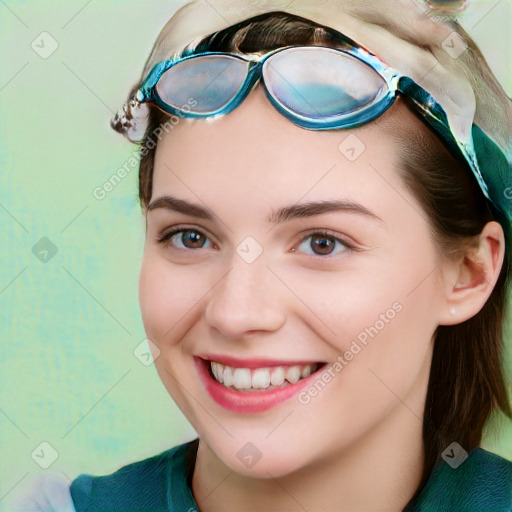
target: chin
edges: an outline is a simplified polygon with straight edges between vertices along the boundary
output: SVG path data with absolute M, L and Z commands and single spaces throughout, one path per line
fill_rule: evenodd
M 220 461 L 236 473 L 247 477 L 263 479 L 276 478 L 285 476 L 301 469 L 308 464 L 303 449 L 298 450 L 296 444 L 286 444 L 284 451 L 280 451 L 279 447 L 284 447 L 284 441 L 276 436 L 274 440 L 257 441 L 253 443 L 233 440 L 232 438 L 222 440 L 219 444 L 215 443 L 209 445 Z M 200 437 L 203 442 L 205 437 Z

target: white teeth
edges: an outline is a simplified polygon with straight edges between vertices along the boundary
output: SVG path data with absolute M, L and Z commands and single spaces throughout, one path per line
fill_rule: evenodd
M 251 388 L 251 374 L 249 369 L 241 368 L 236 368 L 234 372 L 234 379 L 233 384 L 235 388 L 240 389 L 247 389 Z
M 272 371 L 271 376 L 271 384 L 277 386 L 278 386 L 282 385 L 285 379 L 285 371 L 283 367 L 277 367 Z
M 212 372 L 217 380 L 221 383 L 225 382 L 224 381 L 224 372 L 223 368 L 220 364 L 216 362 L 211 362 Z
M 212 373 L 216 380 L 226 387 L 233 387 L 240 390 L 271 389 L 278 387 L 286 386 L 290 383 L 294 384 L 302 378 L 309 376 L 316 368 L 316 364 L 310 364 L 302 366 L 296 365 L 289 367 L 280 366 L 269 368 L 260 368 L 252 370 L 247 368 L 235 368 L 223 365 L 212 360 L 210 363 Z
M 286 372 L 286 379 L 291 383 L 296 383 L 300 379 L 301 373 L 301 368 L 298 366 L 293 366 L 289 368 L 288 368 Z
M 223 384 L 227 387 L 229 387 L 233 385 L 233 380 L 234 382 L 233 375 L 233 369 L 230 367 L 225 366 L 224 369 L 223 380 Z
M 312 373 L 313 373 L 314 365 L 307 365 L 303 367 L 301 373 L 301 378 L 304 378 L 308 376 Z
M 252 388 L 265 388 L 269 387 L 271 379 L 269 369 L 258 369 L 253 372 L 252 378 Z

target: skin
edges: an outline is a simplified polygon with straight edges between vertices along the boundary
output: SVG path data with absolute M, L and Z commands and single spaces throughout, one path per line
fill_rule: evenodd
M 504 258 L 503 231 L 497 222 L 488 223 L 482 233 L 480 251 L 457 262 L 443 261 L 430 239 L 426 217 L 419 204 L 400 181 L 397 171 L 397 151 L 391 138 L 393 122 L 409 122 L 412 130 L 426 129 L 399 101 L 376 122 L 353 130 L 312 132 L 294 125 L 272 107 L 258 86 L 235 111 L 211 121 L 183 120 L 157 144 L 152 201 L 168 193 L 207 208 L 215 215 L 212 221 L 164 209 L 154 209 L 146 213 L 147 232 L 139 286 L 139 298 L 145 331 L 161 352 L 154 362 L 163 384 L 201 438 L 191 488 L 201 512 L 298 511 L 401 511 L 419 485 L 423 459 L 422 420 L 436 326 L 460 323 L 478 312 L 491 294 Z M 262 413 L 242 414 L 226 410 L 212 400 L 203 387 L 191 356 L 206 352 L 244 358 L 258 357 L 335 362 L 365 328 L 371 326 L 396 302 L 403 307 L 314 399 L 302 405 L 295 396 Z M 382 222 L 352 212 L 332 212 L 270 225 L 265 218 L 275 209 L 298 202 L 344 198 L 362 204 L 381 218 Z M 323 228 L 355 247 L 352 251 L 337 241 L 328 260 L 308 236 Z M 158 235 L 177 225 L 198 231 L 206 237 L 195 244 L 178 234 L 167 246 L 157 243 Z M 264 250 L 254 262 L 248 263 L 236 253 L 237 245 L 250 234 Z M 355 161 L 349 161 L 337 147 L 351 133 L 367 147 Z M 249 441 L 262 453 L 261 459 L 249 469 L 236 454 Z

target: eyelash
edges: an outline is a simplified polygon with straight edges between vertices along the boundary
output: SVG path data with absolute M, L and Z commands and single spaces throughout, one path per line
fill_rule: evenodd
M 345 253 L 350 253 L 357 249 L 356 246 L 345 240 L 324 229 L 319 229 L 315 230 L 312 230 L 301 239 L 298 245 L 300 245 L 307 240 L 315 235 L 320 235 L 339 243 L 346 248 L 341 253 L 333 255 L 305 254 L 308 256 L 323 260 L 336 259 Z M 209 241 L 209 237 L 199 230 L 190 227 L 178 226 L 170 231 L 160 234 L 157 238 L 157 243 L 167 247 L 171 246 L 171 240 L 174 235 L 185 232 L 191 232 L 205 236 Z M 197 251 L 201 249 L 183 249 L 174 247 L 174 249 L 181 251 Z M 295 248 L 291 252 L 299 252 Z

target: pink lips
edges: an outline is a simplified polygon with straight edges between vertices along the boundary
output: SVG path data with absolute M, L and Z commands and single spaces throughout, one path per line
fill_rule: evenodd
M 244 392 L 228 389 L 211 376 L 209 368 L 210 361 L 199 357 L 194 357 L 195 364 L 208 393 L 216 403 L 229 410 L 242 413 L 255 413 L 265 411 L 297 394 L 301 389 L 309 384 L 313 378 L 316 378 L 317 371 L 293 384 L 284 387 L 265 391 Z M 314 364 L 314 361 L 280 362 L 273 360 L 256 359 L 242 360 L 224 356 L 210 356 L 213 360 L 229 366 L 244 368 L 249 368 Z

